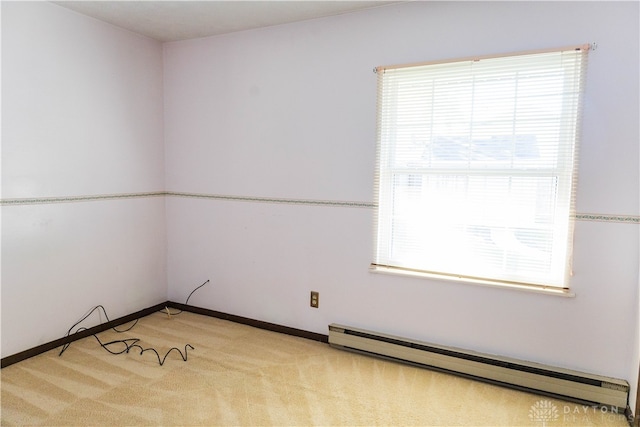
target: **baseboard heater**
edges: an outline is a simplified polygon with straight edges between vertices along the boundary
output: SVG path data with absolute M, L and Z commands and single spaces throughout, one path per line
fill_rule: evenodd
M 623 380 L 595 375 L 529 362 L 432 344 L 331 323 L 329 327 L 329 344 L 334 347 L 358 352 L 430 368 L 527 391 L 596 406 L 605 406 L 626 409 L 628 402 L 629 384 Z

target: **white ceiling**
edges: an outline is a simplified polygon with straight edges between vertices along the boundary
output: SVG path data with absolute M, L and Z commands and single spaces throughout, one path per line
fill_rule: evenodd
M 140 0 L 136 1 L 52 1 L 58 5 L 163 42 L 197 38 L 324 17 L 370 8 L 382 6 L 399 1 L 384 1 L 380 0 L 368 1 L 359 0 L 349 1 L 323 0 L 278 1 L 266 0 L 257 1 L 239 0 L 220 0 L 198 1 L 191 0 L 169 1 Z

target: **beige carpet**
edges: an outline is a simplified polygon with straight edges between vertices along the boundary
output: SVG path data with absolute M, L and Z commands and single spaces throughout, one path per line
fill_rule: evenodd
M 92 336 L 73 343 L 60 358 L 55 350 L 5 368 L 1 372 L 1 420 L 3 426 L 22 425 L 161 426 L 257 426 L 261 425 L 296 426 L 348 426 L 431 426 L 629 426 L 623 415 L 473 381 L 428 370 L 334 349 L 326 344 L 267 331 L 214 318 L 185 312 L 173 317 L 157 313 L 142 319 L 131 331 L 120 334 L 110 331 L 98 335 L 105 341 L 130 337 L 140 338 L 143 347 L 156 347 L 163 357 L 168 348 L 192 345 L 185 363 L 177 352 L 172 352 L 162 367 L 152 352 L 111 355 L 101 348 Z

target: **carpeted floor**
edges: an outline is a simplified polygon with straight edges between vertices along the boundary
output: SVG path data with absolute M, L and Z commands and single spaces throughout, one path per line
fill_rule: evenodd
M 162 367 L 152 352 L 142 354 L 134 349 L 127 354 L 113 355 L 102 349 L 93 337 L 75 341 L 60 357 L 58 349 L 7 367 L 1 370 L 1 422 L 3 426 L 25 425 L 158 426 L 272 426 L 463 426 L 629 426 L 623 415 L 473 381 L 428 370 L 334 349 L 325 344 L 209 317 L 184 312 L 176 316 L 157 313 L 141 319 L 130 331 L 118 334 L 112 330 L 98 334 L 103 341 L 137 337 L 142 347 L 156 347 L 162 358 L 169 348 L 191 345 L 186 363 L 176 351 L 171 352 Z

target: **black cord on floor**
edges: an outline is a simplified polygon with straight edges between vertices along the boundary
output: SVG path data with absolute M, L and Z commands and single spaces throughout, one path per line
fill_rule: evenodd
M 205 285 L 211 281 L 208 278 L 205 282 L 194 289 L 191 292 L 188 296 L 185 302 L 185 305 L 188 305 L 189 300 L 194 293 Z M 178 310 L 174 312 L 170 311 L 168 307 L 165 307 L 165 310 L 161 310 L 159 311 L 167 314 L 167 315 L 171 316 L 180 314 L 184 311 L 182 310 Z
M 186 344 L 184 348 L 184 355 L 181 350 L 175 347 L 169 349 L 161 360 L 159 353 L 153 348 L 144 348 L 137 344 L 134 344 L 129 347 L 129 349 L 135 347 L 140 349 L 140 355 L 147 351 L 152 351 L 156 356 L 161 367 L 163 365 L 168 355 L 174 350 L 178 352 L 183 360 L 183 361 L 187 362 L 187 349 L 189 348 L 193 350 L 195 348 L 189 344 Z
M 167 351 L 162 358 L 155 348 L 144 348 L 139 344 L 140 338 L 130 338 L 103 343 L 95 333 L 91 335 L 97 340 L 101 347 L 110 353 L 116 355 L 126 353 L 135 348 L 140 350 L 140 355 L 146 352 L 152 352 L 156 355 L 159 365 L 162 366 L 171 352 L 175 351 L 179 353 L 183 361 L 187 362 L 188 353 L 188 349 L 195 349 L 190 344 L 186 344 L 184 348 L 184 354 L 178 347 L 173 347 Z M 78 321 L 72 325 L 66 333 L 65 338 L 70 336 L 75 328 L 97 310 L 101 310 L 108 323 L 110 320 L 105 309 L 101 304 L 92 309 Z M 116 332 L 121 333 L 129 331 L 137 324 L 139 319 L 136 319 L 132 325 L 124 330 L 120 330 L 115 327 L 111 328 Z M 71 341 L 62 346 L 59 356 L 63 354 L 71 344 Z M 194 292 L 210 281 L 208 280 L 193 290 L 187 299 L 187 302 Z M 125 345 L 120 351 L 110 350 L 115 345 Z M 87 330 L 86 327 L 80 327 L 72 333 L 76 333 Z M 170 313 L 167 307 L 167 314 L 180 314 L 182 310 L 177 313 Z
M 70 327 L 65 336 L 65 338 L 70 336 L 73 329 L 81 323 L 97 310 L 101 309 L 107 321 L 107 322 L 111 322 L 107 314 L 106 309 L 102 305 L 98 305 L 92 309 L 78 321 Z M 128 328 L 123 330 L 119 330 L 114 327 L 112 329 L 115 331 L 120 333 L 129 331 L 137 324 L 139 319 L 136 319 L 134 323 Z M 71 342 L 67 342 L 69 343 L 64 344 L 59 354 L 59 356 L 70 346 Z M 78 329 L 73 333 L 77 333 L 79 332 L 88 329 L 83 327 Z
M 93 334 L 93 337 L 97 340 L 101 347 L 110 353 L 116 355 L 127 353 L 134 348 L 140 349 L 140 355 L 148 351 L 154 352 L 161 367 L 165 363 L 167 356 L 173 351 L 177 351 L 180 355 L 183 361 L 187 361 L 187 349 L 189 348 L 193 350 L 195 348 L 189 344 L 185 344 L 184 353 L 176 347 L 173 347 L 166 352 L 163 358 L 161 358 L 157 350 L 153 348 L 144 348 L 138 344 L 141 340 L 137 338 L 131 338 L 120 340 L 115 340 L 105 343 L 101 341 L 97 334 Z M 108 347 L 118 344 L 124 344 L 125 347 L 119 351 L 115 351 Z M 77 330 L 76 333 L 88 329 L 83 327 Z M 67 344 L 66 347 L 58 354 L 61 355 L 68 346 Z

